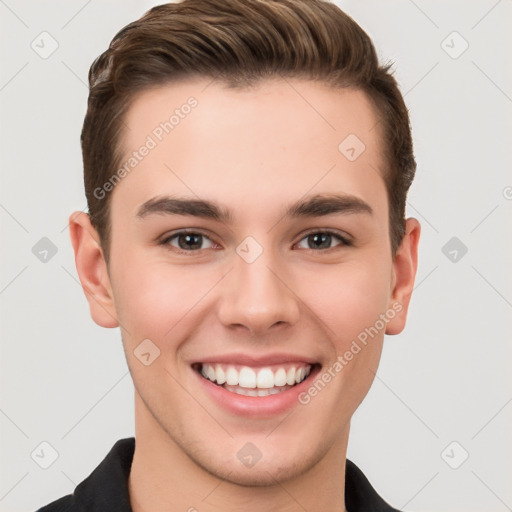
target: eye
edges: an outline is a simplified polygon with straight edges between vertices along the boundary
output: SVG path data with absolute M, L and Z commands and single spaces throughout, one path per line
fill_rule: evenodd
M 299 243 L 299 245 L 305 241 L 306 245 L 310 245 L 305 247 L 299 247 L 305 249 L 316 249 L 325 250 L 329 249 L 334 248 L 331 243 L 336 240 L 339 242 L 336 246 L 340 245 L 345 246 L 351 246 L 352 244 L 348 239 L 344 237 L 337 233 L 330 231 L 316 231 L 310 233 L 303 238 Z
M 173 251 L 179 254 L 186 254 L 191 255 L 191 253 L 198 252 L 202 249 L 211 249 L 216 245 L 208 236 L 200 232 L 192 231 L 179 231 L 163 239 L 159 244 L 167 247 L 171 247 Z M 351 241 L 345 237 L 335 232 L 327 230 L 321 231 L 317 230 L 308 234 L 299 241 L 298 246 L 301 249 L 326 251 L 337 246 L 352 246 Z M 333 242 L 337 242 L 333 246 Z
M 163 239 L 160 243 L 161 245 L 170 246 L 177 249 L 177 253 L 196 252 L 201 249 L 205 249 L 212 248 L 214 244 L 206 235 L 198 232 L 186 231 L 181 231 Z M 206 246 L 202 245 L 206 240 L 207 242 Z

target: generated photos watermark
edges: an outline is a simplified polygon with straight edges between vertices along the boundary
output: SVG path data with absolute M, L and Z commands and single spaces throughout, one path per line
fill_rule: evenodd
M 100 187 L 94 189 L 93 194 L 96 199 L 101 200 L 105 198 L 107 194 L 112 191 L 117 184 L 143 161 L 145 157 L 163 141 L 166 136 L 172 132 L 192 111 L 192 109 L 197 107 L 199 103 L 195 97 L 189 97 L 187 101 L 178 108 L 175 109 L 168 119 L 161 122 L 152 130 L 151 134 L 148 134 L 145 141 L 137 150 L 133 151 L 131 155 L 113 175 Z
M 366 328 L 359 333 L 356 339 L 352 340 L 350 347 L 341 355 L 339 355 L 334 363 L 319 374 L 309 388 L 298 395 L 298 400 L 300 404 L 305 405 L 309 404 L 313 398 L 317 396 L 362 350 L 367 346 L 369 341 L 376 337 L 395 316 L 402 311 L 403 307 L 400 302 L 394 302 L 391 308 L 388 308 L 385 313 L 381 313 L 372 326 Z

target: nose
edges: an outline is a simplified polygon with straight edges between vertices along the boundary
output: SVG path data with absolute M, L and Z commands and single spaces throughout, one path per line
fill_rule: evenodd
M 249 263 L 235 254 L 234 268 L 229 273 L 224 282 L 218 316 L 223 325 L 230 328 L 245 329 L 253 336 L 262 336 L 271 334 L 276 329 L 295 324 L 300 316 L 299 299 L 294 293 L 292 284 L 287 282 L 286 274 L 271 255 L 269 251 L 264 251 L 255 261 Z

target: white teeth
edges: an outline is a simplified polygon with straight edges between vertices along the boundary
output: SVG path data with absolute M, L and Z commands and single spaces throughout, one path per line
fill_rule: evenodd
M 242 367 L 239 373 L 239 381 L 238 383 L 240 387 L 249 388 L 256 388 L 257 381 L 256 380 L 256 375 L 255 371 L 248 367 Z
M 216 369 L 216 379 L 217 384 L 221 385 L 225 383 L 226 382 L 226 378 L 225 373 L 221 366 L 217 364 Z
M 241 395 L 246 396 L 260 397 L 265 396 L 274 395 L 291 388 L 291 386 L 286 386 L 278 388 L 276 387 L 269 389 L 253 389 L 243 388 L 239 386 L 224 386 L 224 388 L 231 392 Z
M 216 380 L 216 372 L 213 366 L 208 366 L 207 369 L 207 378 L 210 380 Z
M 257 377 L 257 388 L 274 388 L 274 374 L 270 368 L 263 368 L 258 372 Z
M 226 383 L 229 385 L 238 385 L 239 381 L 239 375 L 236 369 L 230 366 L 227 370 L 225 375 L 226 379 Z
M 286 373 L 285 369 L 280 367 L 274 375 L 274 386 L 283 386 L 287 384 Z
M 245 394 L 248 396 L 266 396 L 269 394 L 275 394 L 303 381 L 309 374 L 311 370 L 311 365 L 303 365 L 291 366 L 287 369 L 281 367 L 274 371 L 269 367 L 265 367 L 258 370 L 245 366 L 241 367 L 239 371 L 233 366 L 227 366 L 219 364 L 214 365 L 204 363 L 201 368 L 201 374 L 207 379 L 227 388 L 236 387 L 243 390 L 240 394 Z M 248 395 L 245 391 L 252 391 Z M 252 390 L 256 390 L 253 394 Z
M 292 385 L 295 384 L 295 369 L 296 368 L 292 367 L 288 370 L 287 375 L 287 379 L 286 377 L 287 383 L 288 385 Z

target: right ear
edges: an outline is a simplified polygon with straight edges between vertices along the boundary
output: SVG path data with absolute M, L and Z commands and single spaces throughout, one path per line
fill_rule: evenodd
M 95 323 L 103 327 L 112 328 L 119 325 L 109 276 L 98 233 L 92 225 L 88 214 L 80 211 L 74 211 L 69 218 L 69 230 L 75 256 L 75 263 L 80 281 L 89 304 L 91 316 Z

